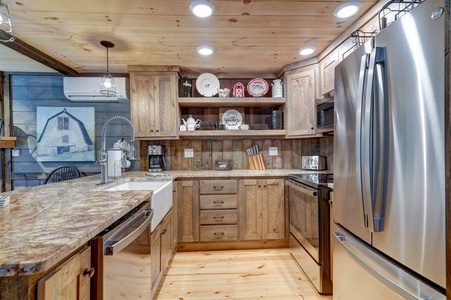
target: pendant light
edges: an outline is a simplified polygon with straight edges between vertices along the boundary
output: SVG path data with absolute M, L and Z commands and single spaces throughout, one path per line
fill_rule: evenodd
M 104 40 L 99 43 L 107 49 L 107 67 L 106 72 L 101 79 L 100 89 L 100 93 L 105 96 L 108 97 L 116 97 L 116 88 L 115 83 L 113 78 L 109 72 L 109 68 L 108 70 L 109 64 L 108 49 L 114 47 L 114 43 Z
M 2 34 L 0 36 L 0 42 L 11 42 L 15 40 L 14 36 L 13 35 L 13 31 L 9 10 L 7 5 L 2 2 L 2 0 L 0 0 L 0 30 L 7 34 L 6 35 Z

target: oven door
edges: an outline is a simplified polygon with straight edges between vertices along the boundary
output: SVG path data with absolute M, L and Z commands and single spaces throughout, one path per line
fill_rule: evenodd
M 320 221 L 320 203 L 318 190 L 314 189 L 291 180 L 288 181 L 289 189 L 289 210 L 290 232 L 313 258 L 318 264 L 322 264 L 322 258 L 319 254 L 320 239 L 322 235 Z

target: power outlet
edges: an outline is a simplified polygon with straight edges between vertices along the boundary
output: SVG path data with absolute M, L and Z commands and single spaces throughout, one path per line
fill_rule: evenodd
M 193 158 L 194 156 L 194 154 L 193 149 L 185 149 L 184 152 L 184 157 L 187 158 Z
M 278 154 L 278 147 L 269 147 L 269 155 L 272 156 L 277 156 Z

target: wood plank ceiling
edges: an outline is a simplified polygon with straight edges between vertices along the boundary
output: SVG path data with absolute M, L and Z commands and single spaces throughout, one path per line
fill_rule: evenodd
M 341 20 L 332 15 L 335 7 L 343 1 L 261 0 L 211 0 L 217 9 L 212 17 L 201 19 L 194 17 L 189 10 L 190 0 L 159 0 L 155 1 L 143 0 L 82 0 L 72 1 L 50 0 L 2 0 L 9 6 L 15 34 L 20 40 L 45 53 L 80 73 L 104 72 L 106 68 L 106 49 L 100 45 L 100 40 L 109 40 L 116 45 L 109 51 L 110 73 L 127 73 L 127 65 L 178 65 L 196 73 L 210 72 L 219 73 L 278 73 L 283 66 L 305 59 L 297 54 L 297 49 L 306 45 L 316 46 L 316 52 L 309 57 L 316 56 L 371 7 L 378 1 L 362 1 L 362 7 L 358 15 L 352 18 Z M 215 48 L 215 53 L 208 57 L 202 57 L 195 51 L 200 44 L 207 44 Z M 0 71 L 7 66 L 4 58 L 0 56 Z

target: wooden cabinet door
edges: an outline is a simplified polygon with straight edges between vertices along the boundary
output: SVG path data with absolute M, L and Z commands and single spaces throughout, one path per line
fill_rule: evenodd
M 135 134 L 136 138 L 169 137 L 177 137 L 177 122 L 178 118 L 177 109 L 177 74 L 157 75 L 147 72 L 133 72 L 130 77 L 131 91 L 131 116 L 132 122 L 135 128 Z
M 152 294 L 160 277 L 162 263 L 161 260 L 161 241 L 160 237 L 161 233 L 161 224 L 152 232 L 151 239 L 151 278 Z
M 168 264 L 172 253 L 172 228 L 171 230 L 172 222 L 171 213 L 168 214 L 162 224 L 161 235 L 161 268 L 163 272 L 164 270 Z
M 285 216 L 284 179 L 268 179 L 266 180 L 262 180 L 261 188 L 262 204 L 262 211 L 263 239 L 285 239 Z
M 284 183 L 283 179 L 275 179 L 255 180 L 248 179 L 240 181 L 240 199 L 239 216 L 240 240 L 285 239 L 285 213 L 284 190 Z
M 322 95 L 334 89 L 334 77 L 335 67 L 338 63 L 338 58 L 339 56 L 338 51 L 333 51 L 333 52 L 323 59 L 319 65 L 320 71 L 320 87 L 319 94 Z
M 315 69 L 310 67 L 309 69 L 293 74 L 287 76 L 287 80 L 286 127 L 288 137 L 294 137 L 298 136 L 311 135 L 315 134 L 316 124 L 316 112 L 315 101 L 316 97 L 315 90 Z
M 177 181 L 177 222 L 178 228 L 177 232 L 178 236 L 178 242 L 199 242 L 199 181 Z
M 260 193 L 260 184 L 258 180 L 252 179 L 245 179 L 240 181 L 240 187 L 239 212 L 238 210 L 239 218 L 239 240 L 258 240 L 262 238 L 261 216 L 262 212 L 261 201 L 259 201 Z
M 91 268 L 91 248 L 88 245 L 81 250 L 46 276 L 39 281 L 37 287 L 37 300 L 70 300 L 75 299 L 79 300 L 90 299 L 90 279 L 89 274 L 84 274 L 86 269 L 88 273 Z

